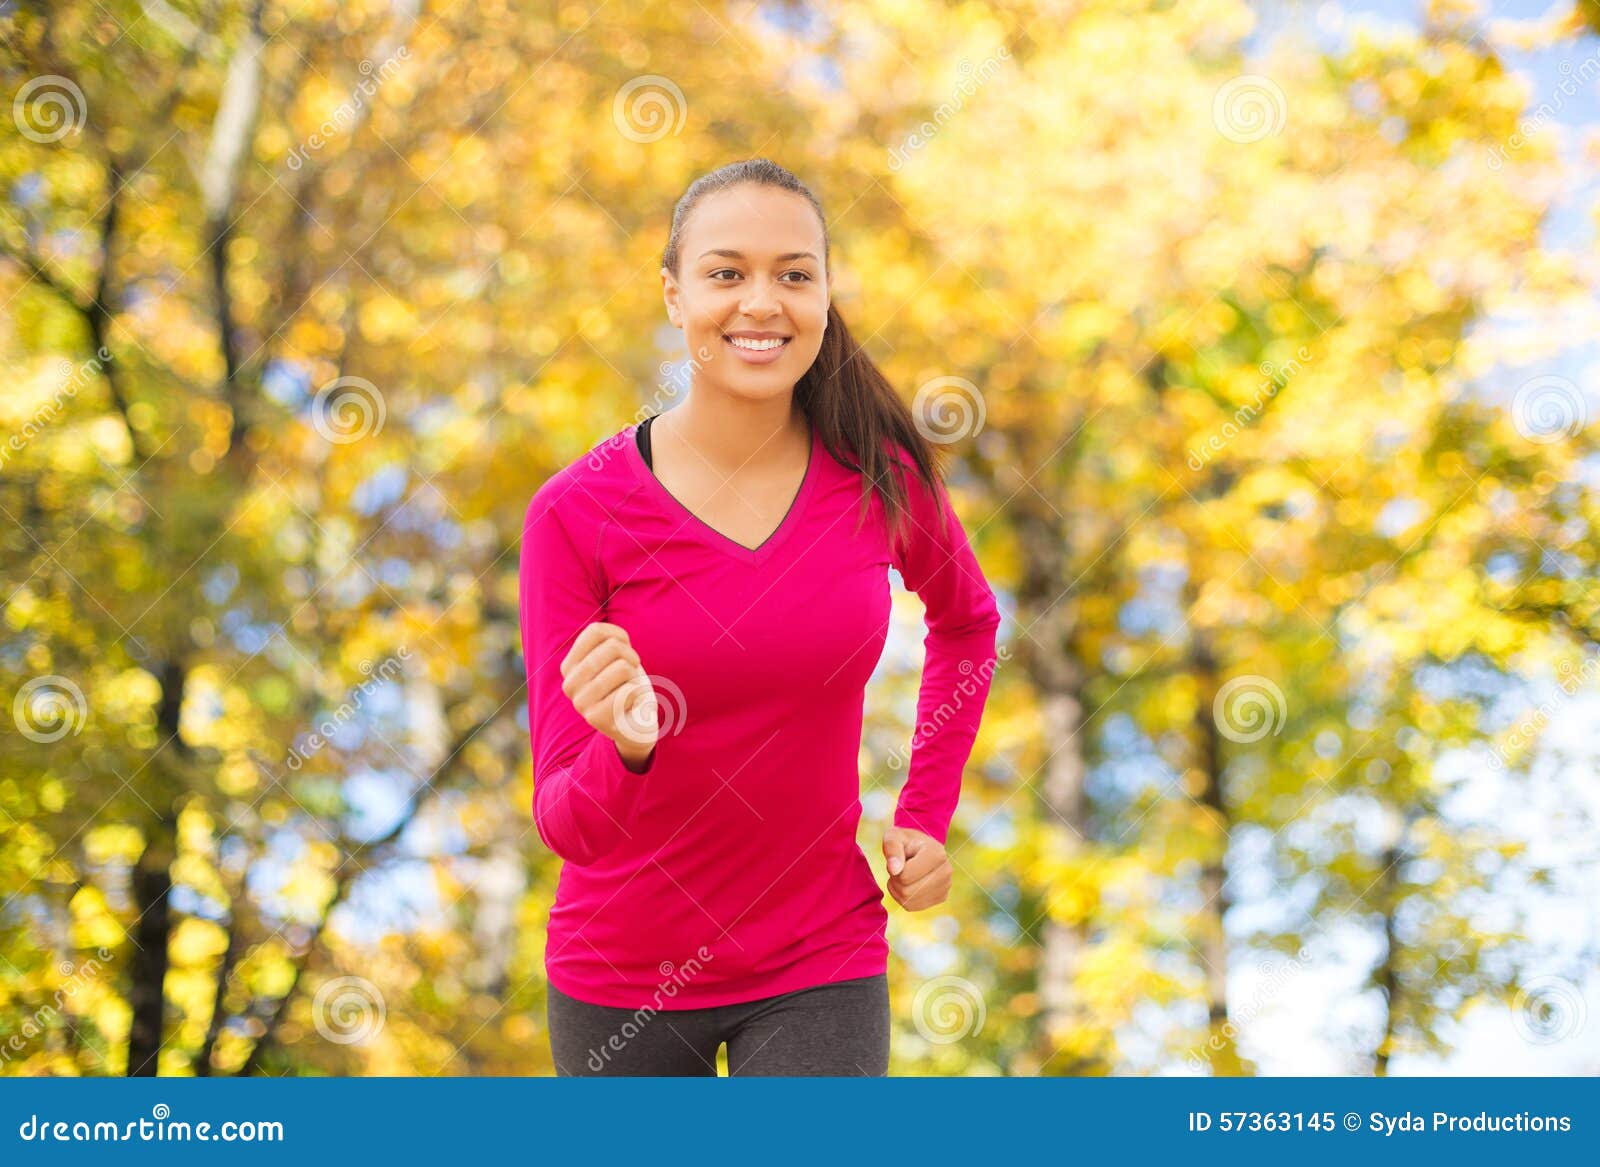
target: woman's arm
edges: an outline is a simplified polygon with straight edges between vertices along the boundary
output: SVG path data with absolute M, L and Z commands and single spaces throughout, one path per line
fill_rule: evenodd
M 604 592 L 595 565 L 578 551 L 579 546 L 594 547 L 598 531 L 591 531 L 579 541 L 553 505 L 563 486 L 557 479 L 536 494 L 525 515 L 520 564 L 520 625 L 528 688 L 529 723 L 533 762 L 533 817 L 541 839 L 555 852 L 575 864 L 593 863 L 625 840 L 641 788 L 655 767 L 653 748 L 638 771 L 627 768 L 616 742 L 589 725 L 562 688 L 561 662 L 584 627 L 604 618 Z
M 907 780 L 899 796 L 893 825 L 919 830 L 943 844 L 960 795 L 961 776 L 975 740 L 996 662 L 996 632 L 1001 619 L 993 592 L 983 574 L 941 481 L 936 497 L 912 471 L 906 459 L 909 518 L 904 536 L 892 542 L 894 564 L 907 586 L 923 600 L 926 611 L 925 656 Z

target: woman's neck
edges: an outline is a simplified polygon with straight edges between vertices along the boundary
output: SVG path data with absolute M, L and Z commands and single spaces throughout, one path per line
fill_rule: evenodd
M 792 395 L 763 402 L 711 401 L 693 391 L 683 404 L 666 412 L 652 425 L 652 438 L 666 425 L 671 437 L 690 445 L 714 469 L 727 475 L 765 463 L 791 461 L 796 450 L 804 450 L 801 459 L 809 455 L 812 431 L 808 419 L 793 403 Z

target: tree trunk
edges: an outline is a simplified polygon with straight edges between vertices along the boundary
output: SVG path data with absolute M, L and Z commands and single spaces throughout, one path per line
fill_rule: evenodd
M 244 912 L 244 888 L 247 872 L 240 875 L 238 883 L 228 888 L 230 898 L 226 948 L 220 964 L 214 991 L 212 1012 L 203 1043 L 194 1065 L 194 1074 L 199 1077 L 212 1076 L 215 1047 L 226 1022 L 226 997 L 233 971 L 246 948 Z
M 1384 997 L 1384 1029 L 1374 1055 L 1373 1074 L 1386 1078 L 1397 1034 L 1401 1002 L 1398 973 L 1399 943 L 1395 926 L 1395 890 L 1397 879 L 1395 873 L 1400 860 L 1400 850 L 1398 843 L 1384 851 L 1382 858 L 1385 868 L 1380 878 L 1381 892 L 1380 899 L 1384 940 L 1384 953 L 1380 964 L 1374 973 L 1374 981 Z
M 1236 1049 L 1236 1032 L 1229 1020 L 1227 976 L 1230 959 L 1224 921 L 1233 903 L 1227 887 L 1227 860 L 1232 818 L 1223 787 L 1222 739 L 1216 720 L 1215 700 L 1220 686 L 1218 665 L 1208 637 L 1198 630 L 1192 637 L 1191 663 L 1197 685 L 1197 705 L 1194 721 L 1195 760 L 1200 776 L 1200 789 L 1195 801 L 1208 812 L 1206 828 L 1216 833 L 1202 866 L 1200 884 L 1204 900 L 1196 948 L 1204 963 L 1208 1038 L 1205 1051 L 1213 1073 L 1220 1076 L 1239 1076 L 1247 1070 Z
M 164 986 L 168 965 L 170 867 L 174 857 L 176 838 L 176 818 L 170 815 L 157 820 L 132 875 L 133 908 L 138 914 L 133 937 L 135 949 L 130 966 L 130 987 L 128 997 L 132 1011 L 127 1068 L 127 1076 L 156 1076 L 164 1026 Z
M 1050 826 L 1062 825 L 1058 833 L 1061 850 L 1070 857 L 1083 851 L 1091 831 L 1082 735 L 1084 718 L 1083 669 L 1076 653 L 1074 604 L 1065 591 L 1070 583 L 1066 538 L 1057 513 L 1030 511 L 1017 518 L 1026 570 L 1018 590 L 1018 611 L 1028 615 L 1020 654 L 1039 695 L 1044 749 L 1048 751 L 1041 791 Z M 1099 1076 L 1110 1071 L 1103 1049 L 1102 1028 L 1085 1010 L 1075 985 L 1091 945 L 1089 919 L 1061 920 L 1048 910 L 1043 919 L 1038 986 L 1047 1050 L 1040 1063 L 1049 1070 L 1076 1076 Z M 1047 906 L 1061 889 L 1045 888 Z
M 1086 1012 L 1075 984 L 1091 947 L 1089 920 L 1061 921 L 1047 915 L 1043 930 L 1043 952 L 1039 988 L 1047 1032 L 1054 1046 L 1067 1050 L 1061 1071 L 1075 1076 L 1100 1076 L 1110 1071 L 1099 1046 L 1099 1026 Z M 1086 768 L 1078 739 L 1083 723 L 1083 705 L 1076 686 L 1071 690 L 1051 693 L 1043 701 L 1046 742 L 1058 750 L 1047 766 L 1044 784 L 1044 799 L 1055 820 L 1064 823 L 1063 841 L 1069 856 L 1082 850 L 1089 834 L 1088 805 L 1085 789 Z
M 130 1004 L 133 1014 L 129 1037 L 128 1076 L 156 1076 L 164 1026 L 164 984 L 169 961 L 171 866 L 175 857 L 177 830 L 176 790 L 155 791 L 158 816 L 146 830 L 146 844 L 132 875 L 133 909 L 138 913 L 133 935 L 136 950 L 130 964 Z M 161 686 L 156 712 L 158 735 L 157 753 L 170 749 L 180 768 L 191 754 L 179 731 L 187 672 L 185 662 L 170 656 L 151 667 Z M 151 765 L 151 772 L 160 775 L 161 765 Z

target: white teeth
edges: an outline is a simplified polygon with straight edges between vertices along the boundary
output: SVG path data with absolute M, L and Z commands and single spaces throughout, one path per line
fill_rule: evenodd
M 764 351 L 780 347 L 786 342 L 782 339 L 757 340 L 729 337 L 730 342 L 737 347 L 754 351 Z

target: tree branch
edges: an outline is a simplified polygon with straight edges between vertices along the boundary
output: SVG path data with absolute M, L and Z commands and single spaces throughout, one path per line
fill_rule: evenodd
M 371 858 L 394 843 L 420 812 L 423 791 L 436 789 L 436 780 L 455 766 L 472 740 L 496 721 L 509 708 L 515 708 L 514 700 L 521 686 L 498 705 L 493 713 L 479 720 L 456 737 L 429 781 L 412 794 L 405 809 L 394 824 L 380 836 L 352 848 L 336 873 L 334 891 L 307 941 L 302 959 L 296 964 L 287 991 L 273 1003 L 264 1032 L 234 1075 L 243 1077 L 258 1073 L 267 1054 L 276 1043 L 279 1028 L 335 908 L 343 902 L 358 876 L 364 873 Z

